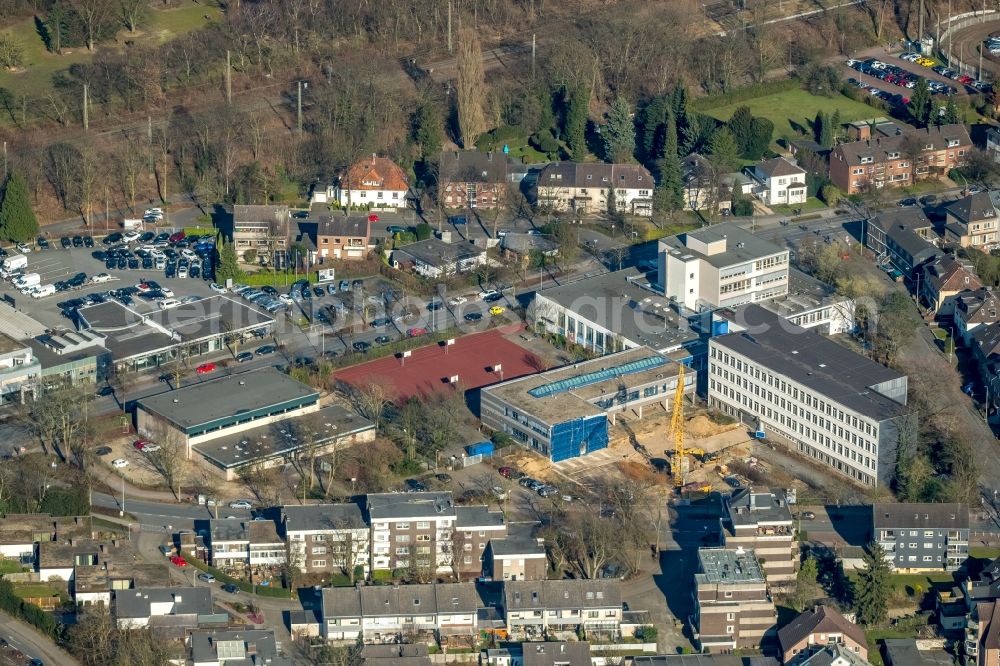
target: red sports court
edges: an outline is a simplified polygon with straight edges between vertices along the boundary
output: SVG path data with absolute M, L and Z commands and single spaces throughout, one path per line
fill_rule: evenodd
M 537 355 L 505 339 L 503 335 L 520 329 L 509 327 L 505 330 L 498 329 L 457 338 L 452 345 L 434 344 L 412 350 L 411 355 L 405 359 L 391 356 L 343 369 L 334 373 L 335 379 L 357 385 L 362 385 L 373 380 L 392 387 L 395 399 L 404 400 L 412 396 L 421 397 L 444 391 L 454 391 L 456 385 L 466 390 L 479 388 L 505 380 L 539 372 L 544 365 Z M 500 371 L 492 371 L 499 363 Z M 457 381 L 453 386 L 452 379 L 457 376 Z

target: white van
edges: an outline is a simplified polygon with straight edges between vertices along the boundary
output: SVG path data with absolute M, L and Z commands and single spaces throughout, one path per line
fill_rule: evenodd
M 180 300 L 170 298 L 159 301 L 158 304 L 159 308 L 162 310 L 177 306 L 181 304 Z
M 3 260 L 2 266 L 5 271 L 12 272 L 21 269 L 26 268 L 28 262 L 26 255 L 19 254 L 8 257 Z
M 13 283 L 17 288 L 22 289 L 35 286 L 40 284 L 40 274 L 36 273 L 26 273 L 14 279 Z
M 31 294 L 32 298 L 41 298 L 47 296 L 52 295 L 56 293 L 56 289 L 54 284 L 48 284 L 44 285 L 36 286 Z

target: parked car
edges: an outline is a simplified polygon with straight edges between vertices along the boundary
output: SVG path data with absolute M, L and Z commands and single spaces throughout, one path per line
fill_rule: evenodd
M 231 594 L 235 594 L 240 591 L 239 587 L 234 584 L 228 583 L 223 585 L 221 589 L 225 592 Z
M 211 373 L 217 370 L 217 364 L 209 362 L 199 365 L 196 369 L 197 374 L 202 375 Z
M 236 362 L 241 363 L 249 361 L 253 359 L 254 357 L 253 353 L 245 351 L 237 354 L 235 357 Z
M 463 316 L 465 321 L 470 322 L 478 321 L 482 319 L 482 314 L 477 312 L 470 312 Z
M 462 296 L 457 296 L 449 299 L 448 304 L 452 306 L 456 306 L 461 305 L 467 302 L 466 298 Z
M 170 557 L 171 563 L 179 567 L 184 567 L 188 565 L 187 561 L 182 557 L 177 555 Z
M 236 500 L 229 503 L 229 508 L 236 509 L 244 509 L 248 510 L 252 508 L 252 503 L 248 500 Z
M 277 348 L 273 345 L 264 345 L 256 349 L 254 353 L 258 356 L 262 356 L 272 354 L 276 352 Z
M 112 460 L 111 465 L 116 468 L 124 468 L 129 464 L 127 460 L 120 458 Z

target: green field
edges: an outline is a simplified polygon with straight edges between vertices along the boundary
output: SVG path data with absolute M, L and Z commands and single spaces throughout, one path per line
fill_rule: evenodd
M 812 137 L 812 122 L 820 109 L 830 114 L 839 109 L 841 122 L 846 122 L 886 115 L 872 107 L 839 94 L 832 97 L 816 96 L 803 90 L 797 89 L 760 97 L 743 102 L 706 110 L 707 115 L 723 121 L 728 120 L 739 106 L 748 106 L 753 116 L 767 118 L 775 124 L 774 139 L 784 138 L 789 139 L 799 138 L 804 133 Z
M 63 49 L 63 54 L 59 55 L 48 52 L 36 28 L 34 18 L 29 18 L 1 31 L 5 35 L 14 37 L 23 49 L 25 65 L 21 70 L 14 72 L 0 70 L 0 86 L 8 89 L 17 96 L 40 97 L 51 91 L 53 74 L 74 64 L 89 62 L 94 56 L 83 47 Z M 221 14 L 217 7 L 196 3 L 192 0 L 186 0 L 176 8 L 150 11 L 137 33 L 131 34 L 123 28 L 118 35 L 118 44 L 108 42 L 97 49 L 117 48 L 127 40 L 154 40 L 161 43 L 198 28 L 206 24 L 205 15 L 218 19 Z

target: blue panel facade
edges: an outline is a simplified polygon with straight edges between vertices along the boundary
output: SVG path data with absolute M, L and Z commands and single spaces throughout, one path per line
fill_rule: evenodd
M 608 447 L 608 420 L 604 414 L 575 419 L 554 425 L 551 430 L 551 437 L 550 456 L 552 461 L 556 462 L 583 455 Z

